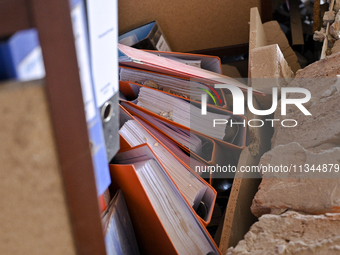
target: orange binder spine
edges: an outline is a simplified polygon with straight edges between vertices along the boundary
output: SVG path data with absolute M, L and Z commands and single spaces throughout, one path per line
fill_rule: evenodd
M 164 91 L 149 87 L 142 84 L 131 81 L 121 81 L 120 79 L 119 84 L 119 90 L 126 96 L 128 100 L 132 100 L 137 97 L 133 98 L 134 94 L 131 88 L 128 88 L 129 84 L 131 84 L 135 86 L 145 87 L 159 91 L 163 92 L 163 93 L 183 99 L 187 101 L 191 101 L 199 103 L 201 102 L 195 100 L 191 100 L 185 97 L 174 94 Z M 205 85 L 215 92 L 215 96 L 220 100 L 216 100 L 221 103 L 217 106 L 227 110 L 227 104 L 225 95 L 223 89 L 217 89 L 215 90 L 211 85 L 207 84 Z M 148 73 L 154 73 L 159 74 L 157 73 L 152 71 L 146 70 L 142 70 L 130 67 L 122 66 L 120 66 L 120 68 L 124 68 L 126 69 L 142 71 Z M 161 74 L 162 75 L 180 79 L 190 81 L 190 79 L 183 77 L 173 75 Z M 216 91 L 216 90 L 220 92 L 220 96 Z
M 127 101 L 121 103 L 122 105 L 126 104 L 147 114 L 161 121 L 183 129 L 184 130 L 191 132 L 205 138 L 213 140 L 221 146 L 232 150 L 241 150 L 245 147 L 246 143 L 246 128 L 244 127 L 238 135 L 240 145 L 237 145 L 211 137 L 202 133 L 198 132 L 180 124 L 163 117 L 137 105 L 131 102 Z M 233 115 L 232 112 L 217 107 L 209 106 L 208 104 L 208 111 L 212 111 L 229 115 L 230 116 L 238 116 L 236 117 L 240 119 L 239 120 L 238 122 L 242 122 L 246 123 L 246 119 L 244 116 L 240 115 Z
M 132 165 L 122 165 L 110 164 L 110 169 L 112 181 L 116 183 L 123 192 L 134 229 L 141 254 L 166 254 L 168 255 L 177 254 L 175 248 L 171 242 L 169 237 L 165 230 L 150 201 L 148 198 L 146 193 L 138 178 L 136 171 Z

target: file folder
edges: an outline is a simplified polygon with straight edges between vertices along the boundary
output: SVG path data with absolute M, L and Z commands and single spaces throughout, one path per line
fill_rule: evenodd
M 130 101 L 124 100 L 120 104 L 129 109 L 135 109 L 145 113 L 152 117 L 169 124 L 191 132 L 207 139 L 211 139 L 222 148 L 227 148 L 237 150 L 241 150 L 245 147 L 246 141 L 246 126 L 239 124 L 235 125 L 238 129 L 235 137 L 232 143 L 224 141 L 223 140 L 214 138 L 202 133 L 189 128 L 150 111 L 144 108 L 137 105 L 137 99 Z M 221 116 L 221 120 L 223 116 L 227 117 L 228 116 L 233 118 L 235 122 L 242 123 L 246 123 L 246 118 L 241 115 L 235 115 L 231 112 L 227 110 L 208 104 L 207 107 L 208 112 L 215 113 Z M 130 99 L 133 99 L 132 94 L 134 95 L 138 94 L 141 87 L 146 87 L 139 84 L 134 84 L 130 82 L 126 83 L 120 81 L 121 93 L 128 93 L 126 97 Z M 196 107 L 201 108 L 201 103 L 196 101 L 189 100 L 185 98 L 162 91 L 147 87 L 146 89 L 155 91 L 169 95 L 172 97 L 181 98 L 189 102 Z
M 153 21 L 134 29 L 119 36 L 119 43 L 139 49 L 144 49 L 164 51 L 171 51 L 168 43 L 157 21 Z
M 105 243 L 107 255 L 139 255 L 139 251 L 134 231 L 124 197 L 122 190 L 118 190 L 108 205 L 108 207 L 102 214 L 102 221 L 104 233 Z
M 22 81 L 32 80 L 36 79 L 40 79 L 45 76 L 45 72 L 41 48 L 39 42 L 38 33 L 35 28 L 31 28 L 17 32 L 13 35 L 7 40 L 0 43 L 0 80 L 9 79 L 16 79 Z
M 151 130 L 158 132 L 161 136 L 165 137 L 171 141 L 188 154 L 195 159 L 196 159 L 206 165 L 213 165 L 217 163 L 221 165 L 225 163 L 225 160 L 216 161 L 217 150 L 221 150 L 221 148 L 217 146 L 214 140 L 203 137 L 196 134 L 202 142 L 202 146 L 208 146 L 209 148 L 203 149 L 202 153 L 193 152 L 192 147 L 189 151 L 189 146 L 186 146 L 174 137 L 173 132 L 178 129 L 182 134 L 186 130 L 170 125 L 170 123 L 166 123 L 166 129 L 164 125 L 160 126 L 154 123 L 159 119 L 155 119 L 155 118 L 137 109 L 125 104 L 122 102 L 124 109 L 141 123 L 145 127 L 154 135 L 154 132 L 150 131 Z M 191 167 L 192 170 L 193 166 L 191 161 L 187 162 L 184 161 L 187 165 Z
M 86 20 L 84 2 L 81 0 L 70 0 L 72 24 L 75 40 L 76 51 L 77 57 L 82 91 L 85 110 L 85 115 L 87 123 L 93 163 L 98 196 L 102 195 L 111 183 L 111 180 L 105 146 L 105 142 L 99 113 L 97 108 L 92 85 L 92 81 L 90 69 L 90 64 L 88 48 L 88 42 L 86 26 Z
M 136 99 L 138 95 L 139 89 L 138 87 L 151 87 L 146 85 L 150 80 L 157 84 L 151 83 L 155 86 L 162 87 L 161 91 L 167 94 L 187 100 L 190 98 L 191 101 L 201 101 L 202 89 L 209 91 L 214 97 L 208 97 L 207 103 L 218 106 L 223 108 L 227 108 L 226 99 L 222 89 L 214 89 L 211 85 L 198 82 L 185 78 L 178 77 L 170 75 L 162 74 L 150 71 L 137 69 L 128 67 L 120 66 L 120 74 L 119 89 L 127 99 L 131 100 Z M 186 93 L 182 93 L 176 92 L 176 90 L 170 87 L 175 85 L 180 90 L 186 90 Z M 163 85 L 162 83 L 168 81 L 168 87 Z M 134 79 L 133 75 L 139 76 L 139 80 Z M 129 76 L 131 76 L 131 80 L 127 80 Z M 131 73 L 131 75 L 127 75 L 124 73 Z
M 86 3 L 88 19 L 89 39 L 90 52 L 91 70 L 97 107 L 100 113 L 106 146 L 107 157 L 110 161 L 119 149 L 118 122 L 118 80 L 117 76 L 118 72 L 118 54 L 117 50 L 118 36 L 118 13 L 117 0 L 100 0 L 94 1 L 88 0 Z
M 119 65 L 133 67 L 156 72 L 178 76 L 191 79 L 209 84 L 226 84 L 233 85 L 239 88 L 244 91 L 247 91 L 248 87 L 244 84 L 236 80 L 218 73 L 187 65 L 174 60 L 155 55 L 151 53 L 144 51 L 132 48 L 118 43 L 119 52 L 124 55 L 119 57 Z M 263 95 L 263 93 L 255 90 L 253 90 L 254 95 L 255 94 Z
M 118 153 L 114 160 L 115 164 L 110 164 L 110 169 L 112 177 L 118 188 L 123 190 L 134 228 L 136 232 L 137 241 L 142 254 L 220 254 L 218 248 L 202 223 L 197 219 L 193 210 L 187 203 L 178 191 L 178 189 L 171 179 L 166 173 L 163 166 L 159 162 L 148 145 L 141 145 L 129 150 Z M 195 244 L 208 250 L 208 252 L 198 251 L 196 247 L 192 247 L 193 250 L 185 252 L 178 252 L 179 247 L 173 236 L 177 234 L 169 230 L 169 224 L 160 213 L 158 205 L 154 201 L 154 196 L 150 195 L 149 189 L 154 185 L 146 187 L 138 172 L 140 168 L 146 162 L 150 160 L 156 164 L 159 178 L 163 181 L 161 186 L 165 188 L 169 197 L 179 206 L 174 207 L 178 212 L 169 216 L 180 219 L 183 214 L 187 220 L 182 221 L 182 226 L 190 226 L 189 230 L 187 229 L 186 235 L 194 234 L 201 240 Z M 166 207 L 173 202 L 162 204 Z M 198 231 L 191 232 L 192 226 Z
M 129 112 L 122 107 L 120 107 L 120 128 L 128 121 L 133 120 L 137 122 L 149 135 L 146 139 L 145 143 L 147 143 L 152 151 L 156 143 L 156 147 L 160 146 L 168 152 L 171 157 L 186 168 L 184 169 L 192 176 L 189 178 L 194 178 L 200 181 L 207 188 L 200 200 L 201 204 L 207 209 L 205 215 L 196 215 L 202 222 L 206 226 L 208 225 L 211 219 L 216 199 L 217 194 L 213 187 L 212 187 L 201 178 L 200 179 L 199 175 L 190 169 L 190 166 L 180 159 L 156 137 L 147 129 L 136 120 L 133 116 L 129 114 Z M 125 150 L 132 148 L 132 146 L 120 135 L 123 144 L 125 144 Z M 197 210 L 198 206 L 197 205 L 192 207 Z M 172 175 L 168 173 L 167 168 L 164 169 L 170 176 Z
M 178 59 L 179 60 L 184 60 L 184 62 L 187 60 L 200 60 L 201 64 L 200 63 L 200 68 L 213 72 L 220 74 L 222 74 L 222 67 L 220 58 L 216 56 L 212 56 L 200 54 L 185 53 L 179 52 L 158 51 L 150 50 L 146 50 L 144 51 L 158 56 L 159 56 L 167 58 L 170 58 L 174 60 Z

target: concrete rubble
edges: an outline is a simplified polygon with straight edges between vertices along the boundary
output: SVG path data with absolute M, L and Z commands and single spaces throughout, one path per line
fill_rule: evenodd
M 332 54 L 336 54 L 336 53 L 340 52 L 340 42 L 338 39 L 334 44 L 334 46 L 332 48 Z
M 294 105 L 287 105 L 287 116 L 281 116 L 280 100 L 273 119 L 279 119 L 280 121 L 274 121 L 274 134 L 272 138 L 272 149 L 262 156 L 259 165 L 264 170 L 262 174 L 263 178 L 252 203 L 251 210 L 255 216 L 260 217 L 241 241 L 234 247 L 228 248 L 227 255 L 266 254 L 295 254 L 299 255 L 312 254 L 340 254 L 340 186 L 339 169 L 330 171 L 330 164 L 340 166 L 340 76 L 340 52 L 333 54 L 302 69 L 297 72 L 294 80 L 288 84 L 288 87 L 301 87 L 309 90 L 311 94 L 311 99 L 303 105 L 312 115 L 304 115 L 300 109 Z M 292 119 L 297 121 L 297 126 L 293 128 L 282 127 L 281 120 Z M 292 93 L 288 95 L 289 99 L 305 97 L 300 93 Z M 282 166 L 283 171 L 268 171 L 269 166 L 278 169 Z M 327 165 L 326 170 L 323 164 Z M 317 170 L 311 171 L 312 168 Z
M 304 115 L 295 105 L 287 105 L 287 116 L 281 116 L 280 102 L 274 118 L 282 120 L 285 119 L 292 119 L 296 120 L 298 124 L 295 128 L 291 128 L 283 127 L 279 121 L 275 121 L 274 132 L 272 140 L 272 148 L 283 144 L 287 144 L 291 142 L 298 142 L 303 148 L 315 151 L 322 149 L 328 149 L 337 146 L 340 142 L 340 122 L 339 118 L 340 110 L 339 104 L 340 98 L 340 81 L 336 74 L 340 74 L 340 53 L 338 53 L 316 62 L 297 72 L 296 77 L 289 85 L 289 87 L 300 87 L 308 89 L 311 93 L 311 100 L 307 103 L 303 105 L 313 116 Z M 288 96 L 288 98 L 298 98 L 303 95 L 295 93 Z
M 281 215 L 263 215 L 251 228 L 249 232 L 245 235 L 244 240 L 240 241 L 235 248 L 232 247 L 228 249 L 226 255 L 263 255 L 284 254 L 305 255 L 309 254 L 330 255 L 335 255 L 340 253 L 340 214 L 312 215 L 306 215 L 291 211 L 288 211 Z
M 340 172 L 334 165 L 339 164 L 340 156 L 340 147 L 335 148 L 317 153 L 314 153 L 306 150 L 298 143 L 294 142 L 286 145 L 279 145 L 262 156 L 259 165 L 274 167 L 271 169 L 263 168 L 266 172 L 262 173 L 263 178 L 258 191 L 255 196 L 252 203 L 251 210 L 254 215 L 258 217 L 266 213 L 279 214 L 289 209 L 306 213 L 315 214 L 334 212 L 340 213 L 340 180 L 339 176 Z M 278 172 L 272 172 L 275 166 Z M 333 164 L 331 173 L 330 168 L 329 164 Z M 319 170 L 311 170 L 319 167 Z

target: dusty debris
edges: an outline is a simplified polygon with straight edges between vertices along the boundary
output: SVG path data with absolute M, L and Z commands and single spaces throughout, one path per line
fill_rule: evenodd
M 336 53 L 340 52 L 340 42 L 338 39 L 334 44 L 332 48 L 332 54 L 336 54 Z
M 293 142 L 298 142 L 303 148 L 315 151 L 322 149 L 328 149 L 340 145 L 340 123 L 339 119 L 340 109 L 339 110 L 340 95 L 339 91 L 332 89 L 333 83 L 329 82 L 328 87 L 322 89 L 320 86 L 319 98 L 313 97 L 311 99 L 308 103 L 304 104 L 305 108 L 313 115 L 305 115 L 294 105 L 288 105 L 287 110 L 287 116 L 281 116 L 280 106 L 275 114 L 274 118 L 282 120 L 286 119 L 295 120 L 289 122 L 291 126 L 296 124 L 296 127 L 292 128 L 282 126 L 279 121 L 274 122 L 274 134 L 272 138 L 272 148 Z M 296 97 L 288 97 L 291 98 L 298 98 Z
M 340 212 L 340 179 L 339 173 L 340 147 L 335 148 L 317 153 L 314 153 L 306 150 L 299 144 L 295 142 L 289 144 L 278 146 L 263 155 L 258 166 L 263 166 L 263 178 L 258 191 L 254 197 L 251 209 L 254 215 L 258 217 L 267 213 L 278 214 L 289 209 L 306 213 L 317 214 L 329 212 Z
M 335 21 L 333 23 L 330 27 L 330 33 L 334 38 L 338 40 L 340 37 L 340 13 L 338 12 L 335 17 Z
M 249 144 L 248 149 L 249 147 L 249 152 L 251 156 L 256 157 L 259 153 L 261 142 L 259 136 L 255 131 L 254 129 L 249 129 L 249 134 L 251 143 Z
M 151 88 L 159 89 L 159 86 L 156 84 L 157 83 L 151 80 L 147 80 L 142 84 Z
M 245 235 L 244 239 L 239 242 L 236 247 L 232 247 L 227 250 L 227 255 L 261 255 L 286 254 L 305 255 L 309 254 L 330 255 L 335 255 L 340 253 L 340 214 L 312 215 L 306 215 L 295 212 L 289 211 L 281 215 L 264 215 L 252 226 L 249 232 Z
M 337 77 L 337 74 L 340 74 L 340 53 L 339 53 L 316 62 L 297 72 L 296 77 L 289 85 L 291 87 L 295 86 L 305 88 L 309 90 L 311 94 L 311 100 L 303 105 L 312 115 L 305 115 L 294 105 L 287 105 L 287 116 L 281 116 L 280 101 L 278 107 L 275 113 L 275 119 L 292 119 L 297 122 L 297 126 L 293 128 L 287 128 L 282 126 L 279 121 L 274 122 L 274 134 L 272 140 L 272 148 L 283 144 L 287 144 L 291 142 L 298 142 L 303 148 L 315 151 L 322 149 L 328 149 L 340 145 L 340 123 L 339 118 L 340 110 L 339 106 L 340 96 L 339 88 L 340 81 Z M 298 98 L 305 95 L 295 93 L 288 96 L 288 98 Z

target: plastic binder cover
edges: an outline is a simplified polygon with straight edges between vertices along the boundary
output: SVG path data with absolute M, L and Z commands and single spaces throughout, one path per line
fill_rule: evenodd
M 117 50 L 118 34 L 118 13 L 117 0 L 100 0 L 96 1 L 86 1 L 88 22 L 89 48 L 91 63 L 91 70 L 97 108 L 99 109 L 102 123 L 108 161 L 111 160 L 115 154 L 119 150 L 118 121 L 118 81 L 117 77 L 118 65 L 118 54 Z
M 106 250 L 108 255 L 138 255 L 139 251 L 135 235 L 129 214 L 125 201 L 123 193 L 121 190 L 118 190 L 113 198 L 109 204 L 107 209 L 102 213 L 102 222 L 104 231 L 105 239 Z
M 220 254 L 219 250 L 209 234 L 201 222 L 197 219 L 193 210 L 187 203 L 181 195 L 171 179 L 157 159 L 148 145 L 142 145 L 120 153 L 116 155 L 114 163 L 110 167 L 112 178 L 121 189 L 123 190 L 136 234 L 139 247 L 142 254 Z
M 45 76 L 45 72 L 41 48 L 39 42 L 37 29 L 31 28 L 33 29 L 28 29 L 17 32 L 5 42 L 0 43 L 0 79 L 16 79 L 24 81 L 43 78 Z
M 72 23 L 76 49 L 82 92 L 89 135 L 91 147 L 92 159 L 93 160 L 97 191 L 98 195 L 102 195 L 111 183 L 107 157 L 106 153 L 105 142 L 101 122 L 94 95 L 92 84 L 88 46 L 88 42 L 86 26 L 85 6 L 83 0 L 70 0 Z
M 147 49 L 165 51 L 171 51 L 171 50 L 157 21 L 153 21 L 132 30 L 119 36 L 119 43 L 136 48 L 141 49 Z
M 158 56 L 148 52 L 136 49 L 121 44 L 117 44 L 120 52 L 124 56 L 119 57 L 119 64 L 123 66 L 128 66 L 161 73 L 166 74 L 178 76 L 191 79 L 195 77 L 195 80 L 213 85 L 216 84 L 225 84 L 232 85 L 238 87 L 243 91 L 247 91 L 248 87 L 244 84 L 236 80 L 221 74 L 192 66 L 170 59 L 160 56 Z M 260 92 L 253 89 L 253 93 L 262 95 L 264 94 Z

